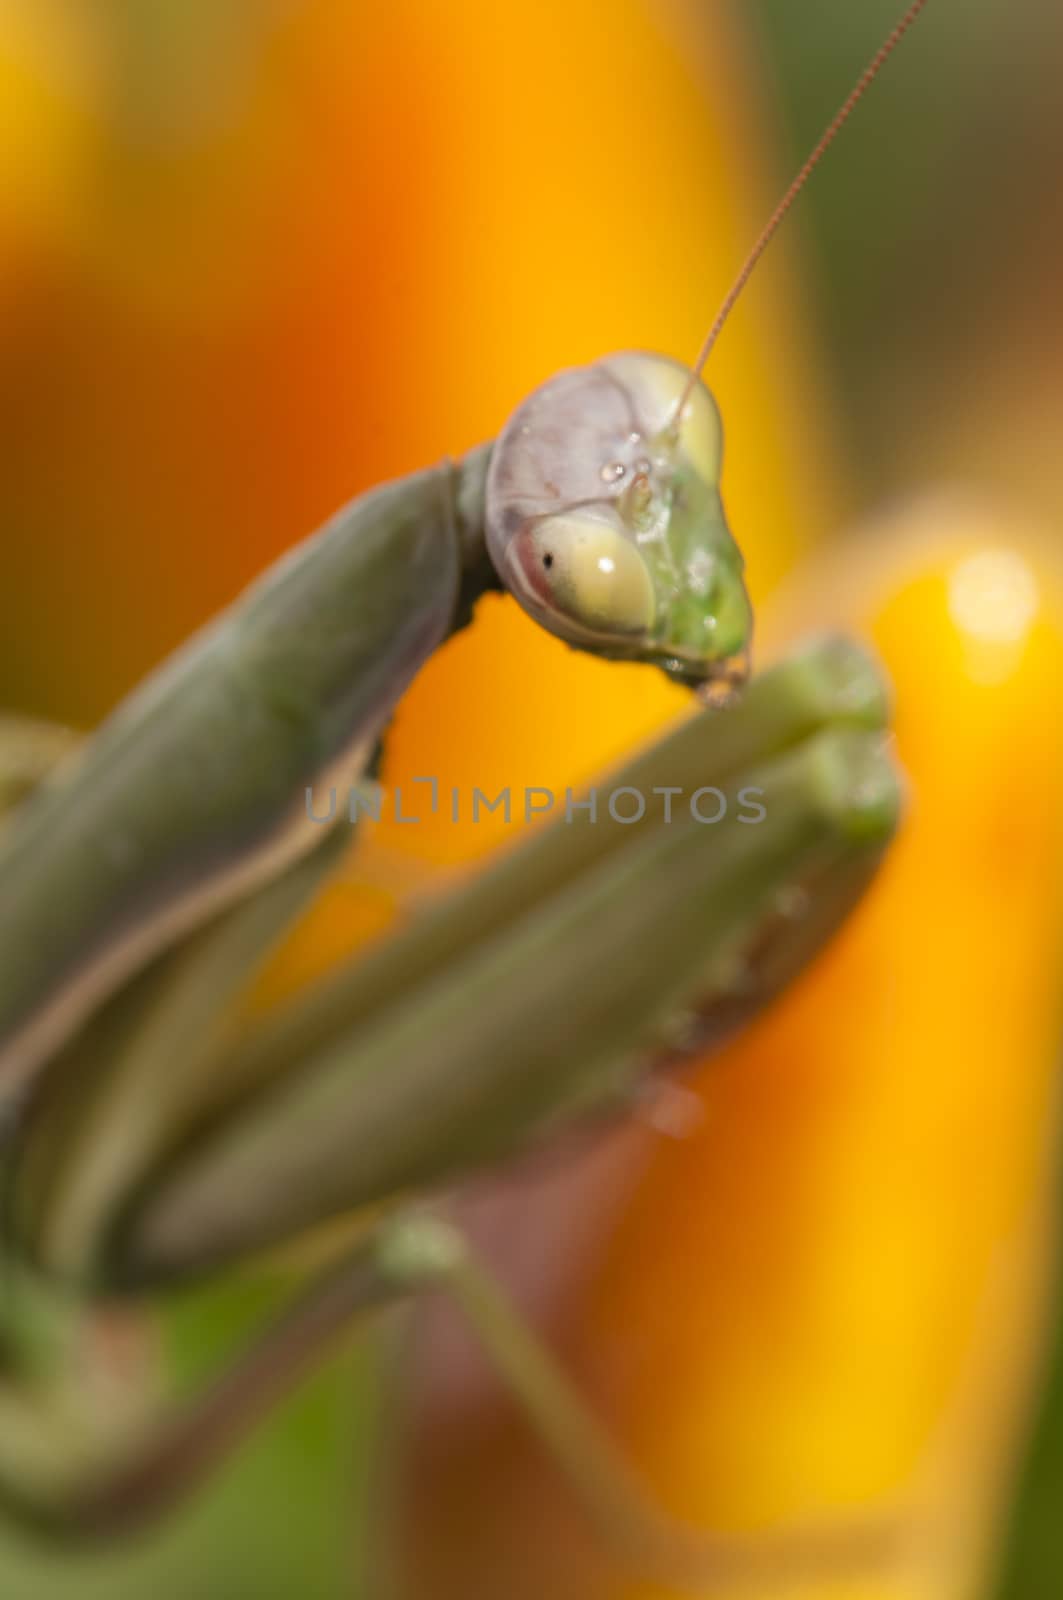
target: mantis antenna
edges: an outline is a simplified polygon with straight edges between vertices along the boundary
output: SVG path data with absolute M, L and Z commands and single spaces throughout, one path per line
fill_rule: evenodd
M 728 318 L 765 250 L 821 160 L 906 34 L 917 20 L 927 4 L 927 0 L 914 0 L 867 65 L 844 102 L 803 164 L 767 222 L 744 262 L 704 340 L 678 404 L 675 416 L 678 426 L 697 382 Z

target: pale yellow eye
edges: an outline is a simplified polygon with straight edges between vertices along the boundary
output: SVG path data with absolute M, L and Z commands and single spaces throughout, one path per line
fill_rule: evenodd
M 654 593 L 649 573 L 636 547 L 614 524 L 598 516 L 571 512 L 548 517 L 524 530 L 510 548 L 521 590 L 544 607 L 598 635 L 646 634 L 654 620 Z

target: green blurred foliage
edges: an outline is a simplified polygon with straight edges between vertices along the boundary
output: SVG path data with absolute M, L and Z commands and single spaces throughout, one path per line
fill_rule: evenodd
M 996 460 L 949 444 L 952 408 L 1003 409 L 1006 404 L 995 375 L 1000 364 L 1013 359 L 1038 393 L 1042 419 L 1046 382 L 1052 391 L 1051 414 L 1063 391 L 1060 362 L 1063 316 L 1057 285 L 1063 270 L 1063 96 L 1063 9 L 1053 0 L 965 0 L 963 5 L 933 0 L 803 197 L 795 222 L 803 238 L 821 345 L 833 357 L 839 388 L 838 421 L 848 433 L 849 462 L 870 504 L 889 491 L 913 488 L 912 472 L 963 474 L 989 490 L 1004 489 L 1055 511 L 1060 498 L 1025 461 L 1020 472 L 1005 445 Z M 757 27 L 779 120 L 780 184 L 799 165 L 858 72 L 903 9 L 898 0 L 823 0 L 797 7 L 788 0 L 755 0 Z
M 296 1594 L 303 1600 L 372 1600 L 361 1586 L 362 1518 L 368 1514 L 378 1391 L 375 1340 L 362 1339 L 336 1357 L 270 1418 L 235 1455 L 210 1486 L 159 1528 L 118 1548 L 78 1549 L 49 1553 L 4 1525 L 0 1548 L 0 1597 L 9 1600 L 133 1600 L 289 1600 Z M 248 1274 L 180 1297 L 160 1313 L 160 1328 L 175 1380 L 190 1389 L 216 1369 L 277 1309 L 289 1284 Z
M 1039 1398 L 1039 1410 L 1035 1430 L 1024 1464 L 1000 1563 L 999 1576 L 991 1591 L 994 1600 L 1039 1600 L 1058 1594 L 1063 1588 L 1063 1539 L 1061 1533 L 1063 1498 L 1063 1319 L 1058 1314 L 1053 1345 L 1047 1358 L 1048 1383 Z

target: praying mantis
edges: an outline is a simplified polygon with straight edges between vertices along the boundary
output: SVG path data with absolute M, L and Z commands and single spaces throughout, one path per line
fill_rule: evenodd
M 563 1130 L 623 1111 L 651 1072 L 680 1065 L 751 1015 L 817 953 L 869 883 L 897 825 L 901 785 L 887 747 L 888 696 L 875 664 L 852 642 L 824 638 L 750 681 L 751 605 L 721 497 L 722 422 L 700 372 L 750 273 L 817 162 L 927 2 L 916 0 L 880 49 L 763 231 L 693 366 L 633 351 L 559 374 L 526 399 L 492 444 L 366 493 L 291 553 L 153 675 L 85 742 L 11 718 L 0 726 L 0 1103 L 4 1111 L 6 1249 L 28 1274 L 85 1298 L 143 1295 L 241 1261 L 339 1216 L 365 1217 L 364 1226 L 216 1382 L 119 1454 L 62 1462 L 28 1479 L 0 1424 L 0 1503 L 49 1537 L 107 1537 L 134 1528 L 174 1503 L 351 1318 L 435 1284 L 455 1296 L 603 1528 L 638 1566 L 692 1592 L 736 1569 L 868 1560 L 885 1537 L 881 1528 L 796 1530 L 754 1549 L 673 1527 L 654 1509 L 464 1241 L 423 1203 Z M 710 703 L 615 776 L 614 791 L 635 795 L 637 816 L 575 809 L 369 952 L 257 1022 L 235 1030 L 231 1006 L 350 845 L 346 813 L 312 799 L 363 783 L 396 705 L 420 667 L 500 587 L 568 645 L 611 659 L 652 663 Z M 691 798 L 711 791 L 724 801 L 711 826 Z M 18 1295 L 7 1311 L 15 1350 L 20 1340 Z M 745 793 L 759 798 L 752 816 L 734 803 Z

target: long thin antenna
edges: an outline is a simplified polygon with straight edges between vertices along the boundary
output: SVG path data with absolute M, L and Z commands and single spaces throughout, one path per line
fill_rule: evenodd
M 844 126 L 854 110 L 927 4 L 927 0 L 914 0 L 868 64 L 839 110 L 802 166 L 766 224 L 725 298 L 700 350 L 676 412 L 676 419 L 681 418 L 693 390 L 729 316 L 765 250 L 821 160 Z

